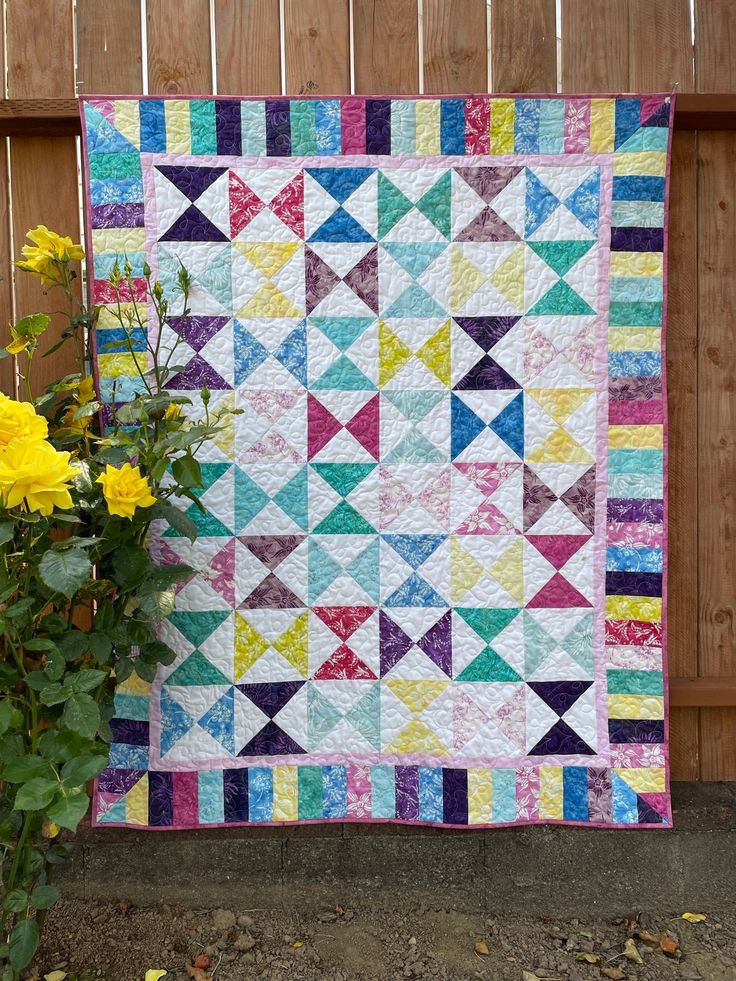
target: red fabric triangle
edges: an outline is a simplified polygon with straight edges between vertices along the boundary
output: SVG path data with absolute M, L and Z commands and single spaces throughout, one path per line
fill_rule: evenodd
M 347 640 L 371 615 L 374 611 L 375 607 L 359 606 L 340 606 L 338 607 L 313 607 L 313 612 L 343 641 Z
M 558 572 L 567 562 L 591 537 L 586 535 L 527 535 L 526 537 Z
M 270 210 L 300 238 L 304 239 L 304 176 L 302 170 L 276 194 L 269 204 Z
M 237 236 L 265 207 L 264 203 L 245 183 L 238 175 L 230 171 L 229 176 L 229 191 L 230 225 L 231 237 Z
M 584 607 L 589 608 L 593 605 L 570 583 L 558 572 L 557 572 L 526 606 L 529 608 L 571 608 Z
M 345 426 L 348 432 L 377 460 L 379 459 L 379 428 L 380 396 L 377 394 L 366 403 Z
M 309 392 L 307 407 L 308 449 L 308 458 L 312 458 L 343 428 L 341 424 L 324 405 L 317 400 L 313 395 Z
M 343 644 L 333 652 L 328 660 L 323 663 L 313 677 L 314 680 L 353 680 L 357 679 L 378 680 L 375 674 L 347 645 Z

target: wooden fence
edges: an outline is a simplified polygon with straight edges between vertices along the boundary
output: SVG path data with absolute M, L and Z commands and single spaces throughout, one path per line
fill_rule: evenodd
M 561 24 L 557 24 L 556 0 L 75 0 L 2 0 L 0 67 L 7 100 L 29 99 L 39 114 L 48 99 L 72 98 L 76 93 L 217 93 L 221 94 L 531 92 L 561 91 L 594 92 L 660 91 L 736 93 L 736 1 L 695 0 L 695 24 L 691 22 L 690 0 L 561 0 Z M 668 356 L 670 423 L 670 523 L 669 648 L 673 776 L 678 779 L 736 779 L 736 274 L 736 132 L 678 131 L 674 138 L 670 237 Z M 80 233 L 79 154 L 76 137 L 13 135 L 0 159 L 0 322 L 37 310 L 43 301 L 30 277 L 12 278 L 11 266 L 28 228 L 40 222 L 78 238 Z M 39 384 L 68 369 L 63 351 L 41 363 Z M 0 362 L 2 390 L 13 387 L 8 361 Z

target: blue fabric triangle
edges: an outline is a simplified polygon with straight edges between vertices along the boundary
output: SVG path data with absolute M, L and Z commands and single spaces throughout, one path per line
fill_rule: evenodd
M 443 535 L 421 534 L 417 535 L 387 534 L 382 536 L 385 541 L 400 555 L 403 560 L 415 570 L 420 567 L 448 536 Z
M 255 370 L 268 359 L 269 355 L 267 348 L 236 319 L 233 342 L 234 376 L 236 385 L 242 385 Z
M 181 738 L 194 727 L 195 721 L 170 695 L 162 686 L 159 700 L 161 719 L 161 732 L 160 739 L 162 756 L 166 754 L 175 744 Z
M 486 429 L 486 424 L 464 401 L 454 394 L 451 394 L 451 458 L 455 459 L 480 433 Z
M 519 457 L 523 459 L 524 449 L 524 412 L 523 393 L 519 393 L 492 421 L 489 428 L 505 442 Z
M 525 236 L 529 236 L 538 229 L 560 204 L 558 197 L 545 185 L 539 179 L 534 172 L 527 168 L 526 173 L 526 197 Z
M 641 101 L 637 98 L 617 98 L 615 102 L 615 131 L 614 146 L 617 151 L 641 125 Z
M 565 207 L 578 218 L 581 223 L 593 233 L 597 233 L 599 216 L 600 186 L 600 171 L 596 168 L 583 183 L 578 186 L 563 202 Z
M 447 607 L 448 603 L 423 579 L 417 573 L 413 573 L 384 603 L 389 607 Z
M 307 173 L 335 198 L 340 204 L 344 203 L 347 199 L 373 172 L 373 168 L 344 167 L 337 168 L 308 168 Z
M 344 209 L 340 207 L 312 234 L 308 241 L 313 242 L 336 242 L 340 243 L 353 242 L 371 242 L 375 239 Z
M 385 251 L 400 265 L 416 279 L 447 247 L 447 243 L 426 242 L 422 243 L 384 242 L 382 244 Z
M 302 320 L 289 334 L 273 352 L 273 356 L 306 388 L 307 384 L 307 329 L 306 320 Z
M 230 687 L 211 707 L 203 717 L 199 719 L 199 726 L 206 731 L 230 753 L 235 753 L 234 714 L 234 687 Z
M 134 151 L 138 155 L 139 149 L 123 136 L 106 117 L 86 103 L 85 108 L 85 119 L 87 130 L 88 149 L 90 154 L 108 152 Z

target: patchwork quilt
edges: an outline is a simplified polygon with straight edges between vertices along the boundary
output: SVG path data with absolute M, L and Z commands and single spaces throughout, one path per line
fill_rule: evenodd
M 105 279 L 114 260 L 130 259 L 139 290 L 145 260 L 168 291 L 182 262 L 193 277 L 190 315 L 170 317 L 163 345 L 178 339 L 183 370 L 168 385 L 200 406 L 205 385 L 214 405 L 241 409 L 202 457 L 204 513 L 188 508 L 200 532 L 194 545 L 171 529 L 159 531 L 153 546 L 160 562 L 188 562 L 194 569 L 161 633 L 179 655 L 150 685 L 134 677 L 118 687 L 110 766 L 97 782 L 95 823 L 160 828 L 323 821 L 395 821 L 471 827 L 548 822 L 647 827 L 671 824 L 667 776 L 664 602 L 666 496 L 663 338 L 667 188 L 672 99 L 650 95 L 618 97 L 284 98 L 84 98 L 82 102 L 91 296 L 101 307 L 96 363 L 103 397 L 128 398 L 135 390 L 135 360 L 146 364 L 145 337 L 136 337 L 134 354 L 120 352 Z

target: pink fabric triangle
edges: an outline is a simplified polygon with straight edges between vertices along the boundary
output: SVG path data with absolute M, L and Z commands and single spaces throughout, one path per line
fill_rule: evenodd
M 558 572 L 557 572 L 526 606 L 529 608 L 575 608 L 584 607 L 589 608 L 593 605 L 570 583 Z

